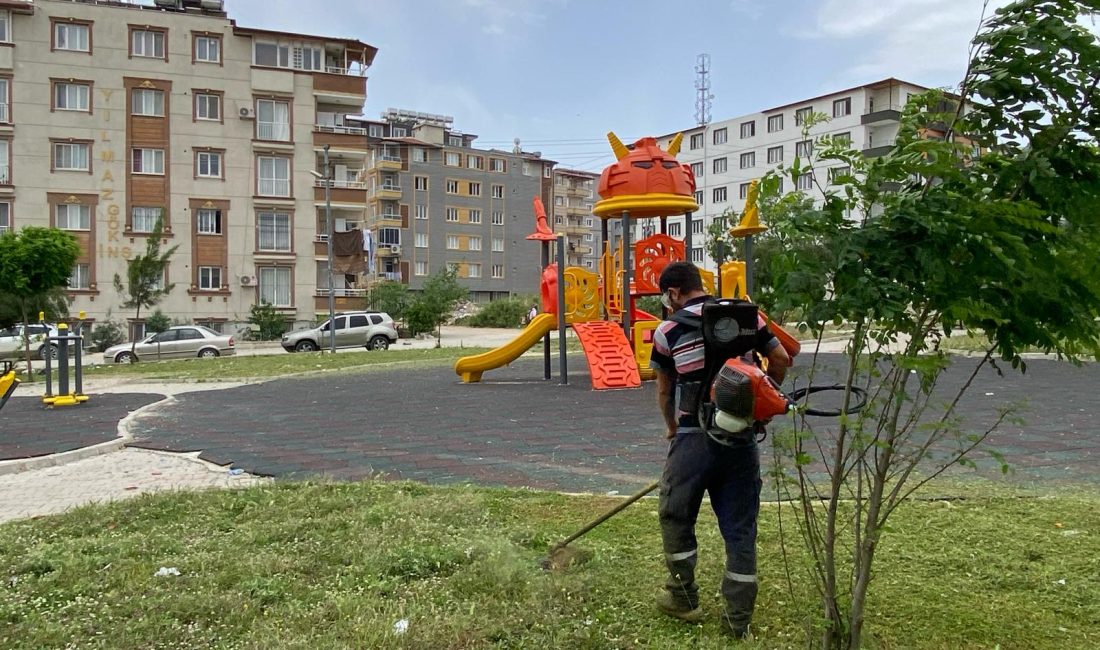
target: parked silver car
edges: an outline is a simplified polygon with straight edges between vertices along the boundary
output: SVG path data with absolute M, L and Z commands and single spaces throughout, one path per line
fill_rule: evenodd
M 39 359 L 45 359 L 48 353 L 53 359 L 57 359 L 57 348 L 56 344 L 47 345 L 45 340 L 47 336 L 55 336 L 59 333 L 55 324 L 31 323 L 25 328 L 30 341 L 31 352 Z M 0 359 L 21 359 L 24 355 L 24 325 L 17 324 L 12 327 L 0 331 Z
M 134 346 L 133 353 L 137 360 L 160 360 L 197 357 L 206 358 L 234 355 L 236 351 L 234 338 L 229 335 L 224 335 L 202 326 L 176 326 L 162 332 L 148 336 Z M 104 351 L 104 362 L 127 363 L 131 361 L 131 343 L 127 342 L 113 346 Z
M 366 311 L 342 313 L 335 316 L 335 346 L 339 348 L 362 347 L 372 350 L 384 350 L 398 341 L 399 336 L 392 318 L 387 313 Z M 329 348 L 330 335 L 329 320 L 316 327 L 293 332 L 283 336 L 281 343 L 283 348 L 289 352 L 315 351 Z

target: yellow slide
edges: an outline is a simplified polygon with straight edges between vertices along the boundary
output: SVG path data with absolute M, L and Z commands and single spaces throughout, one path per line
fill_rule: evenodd
M 548 313 L 537 315 L 515 339 L 505 345 L 485 353 L 461 358 L 455 363 L 455 370 L 464 383 L 474 383 L 480 381 L 483 372 L 503 366 L 513 361 L 533 346 L 548 333 L 554 330 L 557 326 L 557 315 Z

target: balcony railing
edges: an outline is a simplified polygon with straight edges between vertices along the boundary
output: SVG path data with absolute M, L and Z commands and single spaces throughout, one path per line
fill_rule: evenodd
M 10 165 L 4 164 L 0 166 L 0 185 L 8 185 L 11 183 L 10 170 Z
M 383 272 L 379 273 L 379 277 L 386 280 L 395 281 L 399 282 L 402 281 L 402 276 L 401 272 L 396 271 L 394 272 Z
M 340 125 L 330 125 L 314 124 L 314 132 L 333 133 L 353 135 L 366 135 L 366 129 L 358 127 L 352 127 Z
M 261 140 L 276 141 L 290 141 L 290 125 L 287 123 L 262 121 L 257 121 L 257 138 Z
M 368 294 L 366 289 L 333 288 L 333 295 L 336 297 L 364 297 Z M 315 297 L 326 297 L 330 294 L 327 286 L 320 286 L 326 284 L 326 280 L 320 278 L 317 283 L 319 285 L 315 292 Z
M 289 180 L 271 179 L 260 179 L 259 186 L 259 195 L 267 197 L 277 197 L 288 198 L 291 196 L 290 191 L 290 184 Z
M 9 104 L 6 102 L 0 102 L 0 123 L 9 123 Z
M 400 213 L 382 213 L 379 218 L 383 220 L 387 220 L 400 221 L 402 220 Z
M 314 187 L 321 188 L 325 188 L 327 185 L 334 188 L 343 189 L 353 189 L 364 190 L 367 188 L 367 184 L 361 181 L 341 180 L 336 179 L 332 180 L 318 179 L 314 179 Z

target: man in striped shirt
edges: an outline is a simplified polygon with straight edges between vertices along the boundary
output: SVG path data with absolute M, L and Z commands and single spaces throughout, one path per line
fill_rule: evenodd
M 726 570 L 720 587 L 725 603 L 722 619 L 724 628 L 736 637 L 747 636 L 757 593 L 756 566 L 756 537 L 761 485 L 759 453 L 753 430 L 716 440 L 702 429 L 690 399 L 684 400 L 682 395 L 694 385 L 698 394 L 710 389 L 696 384 L 704 379 L 705 353 L 702 329 L 673 320 L 666 320 L 654 331 L 651 367 L 656 370 L 658 402 L 671 442 L 660 486 L 659 513 L 666 564 L 670 574 L 656 604 L 663 613 L 692 623 L 702 620 L 694 572 L 697 561 L 695 525 L 704 493 L 708 493 L 726 546 Z M 698 269 L 688 262 L 671 262 L 658 279 L 664 305 L 671 311 L 682 311 L 699 318 L 705 303 L 712 298 L 705 293 Z M 768 361 L 767 372 L 777 383 L 782 381 L 791 359 L 761 318 L 758 322 L 755 351 Z

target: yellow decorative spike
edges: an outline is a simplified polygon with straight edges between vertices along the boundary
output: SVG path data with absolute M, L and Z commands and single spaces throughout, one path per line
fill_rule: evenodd
M 674 157 L 677 156 L 680 150 L 683 138 L 683 133 L 677 133 L 672 140 L 667 148 L 667 152 L 669 155 Z
M 761 233 L 769 228 L 760 224 L 759 209 L 757 204 L 759 192 L 758 180 L 753 180 L 750 185 L 746 199 L 746 206 L 739 224 L 730 231 L 731 237 L 745 237 Z
M 627 156 L 630 151 L 615 134 L 610 130 L 607 135 L 609 141 L 612 149 L 615 154 L 617 159 L 620 160 Z

